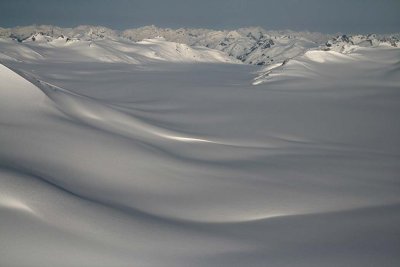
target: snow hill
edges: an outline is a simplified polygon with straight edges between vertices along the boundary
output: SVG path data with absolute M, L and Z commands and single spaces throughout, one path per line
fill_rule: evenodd
M 129 40 L 136 42 L 140 42 L 147 39 L 163 38 L 167 41 L 176 43 L 177 56 L 173 55 L 174 45 L 169 46 L 166 60 L 185 60 L 194 59 L 202 61 L 207 59 L 191 51 L 189 47 L 204 47 L 221 51 L 230 57 L 247 64 L 260 65 L 269 65 L 283 62 L 301 55 L 310 50 L 331 50 L 343 53 L 350 52 L 353 46 L 374 47 L 384 45 L 394 47 L 400 47 L 400 34 L 382 35 L 371 34 L 367 35 L 331 35 L 318 33 L 285 31 L 268 31 L 259 27 L 242 28 L 235 30 L 181 29 L 160 28 L 153 26 L 149 26 L 121 31 L 114 30 L 98 26 L 79 26 L 75 28 L 63 28 L 43 25 L 45 26 L 35 26 L 19 27 L 6 29 L 0 28 L 0 38 L 12 39 L 18 42 L 39 41 L 45 40 L 50 43 L 61 38 L 66 42 L 73 41 L 81 41 L 92 42 L 106 39 L 114 41 L 122 41 L 126 43 Z M 210 57 L 219 61 L 228 61 L 220 54 L 215 54 Z M 201 53 L 213 54 L 208 50 L 202 49 Z M 153 48 L 161 43 L 153 41 Z M 161 55 L 152 55 L 157 59 Z M 122 60 L 132 61 L 126 58 Z

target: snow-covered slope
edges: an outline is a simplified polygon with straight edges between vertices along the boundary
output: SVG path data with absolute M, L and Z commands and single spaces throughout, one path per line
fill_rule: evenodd
M 237 63 L 236 59 L 199 41 L 208 40 L 217 45 L 223 32 L 200 39 L 208 30 L 198 30 L 198 43 L 172 42 L 168 37 L 147 39 L 132 41 L 120 33 L 100 28 L 89 28 L 92 34 L 87 36 L 85 27 L 69 30 L 54 28 L 52 32 L 44 26 L 41 33 L 18 29 L 20 41 L 7 37 L 0 40 L 0 207 L 0 266 L 39 266 L 43 267 L 202 266 L 228 267 L 235 266 L 327 266 L 375 266 L 396 267 L 400 265 L 398 253 L 400 225 L 400 127 L 397 119 L 400 109 L 400 49 L 380 43 L 371 47 L 352 46 L 347 52 L 325 51 L 327 40 L 318 35 L 301 33 L 275 39 L 273 33 L 263 39 L 275 42 L 264 50 L 273 51 L 276 65 L 258 66 Z M 261 40 L 261 36 L 245 37 L 248 33 L 238 30 L 226 46 L 236 52 Z M 263 51 L 258 47 L 245 61 Z M 308 50 L 313 42 L 319 46 Z M 1 30 L 6 37 L 10 30 Z
M 345 46 L 341 53 L 334 50 L 315 50 L 307 51 L 302 55 L 290 60 L 265 67 L 259 70 L 253 84 L 255 85 L 267 82 L 272 82 L 289 79 L 299 81 L 303 79 L 313 79 L 324 73 L 332 73 L 335 78 L 335 73 L 340 73 L 342 78 L 338 80 L 327 79 L 330 77 L 326 77 L 325 82 L 334 84 L 338 84 L 343 80 L 351 79 L 355 72 L 345 73 L 338 68 L 344 64 L 351 66 L 358 71 L 367 70 L 374 75 L 378 76 L 378 81 L 380 81 L 378 73 L 385 77 L 385 72 L 394 73 L 399 64 L 400 57 L 397 57 L 400 49 L 385 45 L 381 45 L 377 47 L 362 47 L 355 45 Z M 395 57 L 381 57 L 380 55 L 391 55 Z M 388 70 L 387 65 L 392 63 L 392 67 Z M 379 66 L 381 63 L 381 69 Z
M 56 38 L 40 33 L 33 35 L 22 42 L 18 42 L 8 39 L 0 39 L 0 59 L 20 61 L 26 61 L 43 59 L 44 60 L 69 62 L 76 61 L 81 62 L 85 61 L 92 62 L 106 62 L 138 64 L 150 61 L 189 62 L 227 62 L 231 63 L 240 62 L 219 51 L 209 49 L 205 47 L 191 47 L 187 45 L 167 41 L 162 38 L 148 39 L 138 42 L 134 42 L 124 39 L 113 39 L 105 38 L 93 40 L 87 40 L 75 39 L 63 36 Z

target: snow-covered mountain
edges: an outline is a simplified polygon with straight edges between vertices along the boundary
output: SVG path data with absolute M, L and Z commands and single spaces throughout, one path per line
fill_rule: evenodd
M 0 59 L 19 61 L 43 60 L 52 61 L 75 62 L 99 62 L 122 63 L 138 64 L 156 61 L 181 62 L 215 62 L 240 63 L 240 61 L 233 58 L 220 51 L 204 47 L 189 46 L 185 44 L 170 42 L 161 37 L 152 39 L 146 39 L 136 42 L 121 38 L 112 39 L 103 37 L 94 39 L 70 37 L 63 35 L 54 37 L 41 32 L 34 34 L 17 44 L 15 40 L 5 39 L 0 39 Z
M 190 46 L 200 46 L 222 51 L 227 55 L 248 64 L 259 65 L 269 65 L 284 62 L 297 56 L 303 55 L 307 50 L 331 50 L 343 53 L 350 51 L 353 46 L 374 46 L 385 45 L 395 47 L 400 47 L 400 34 L 384 35 L 331 35 L 318 33 L 285 31 L 268 31 L 259 27 L 242 28 L 235 30 L 186 29 L 178 29 L 160 28 L 153 26 L 149 26 L 121 31 L 114 30 L 99 26 L 79 26 L 75 28 L 63 28 L 52 26 L 43 25 L 39 26 L 18 27 L 6 29 L 0 28 L 0 38 L 12 39 L 19 42 L 40 41 L 54 42 L 55 39 L 59 40 L 60 38 L 66 42 L 73 41 L 97 41 L 105 39 L 123 41 L 130 40 L 136 42 L 161 37 L 168 41 Z M 190 49 L 186 46 L 176 45 L 185 51 Z
M 171 41 L 185 43 L 191 45 L 199 45 L 204 46 L 225 52 L 228 55 L 248 64 L 261 65 L 265 65 L 273 63 L 277 61 L 282 63 L 286 58 L 290 58 L 300 54 L 307 50 L 327 41 L 330 37 L 323 34 L 317 33 L 282 31 L 281 32 L 267 31 L 259 27 L 243 28 L 229 31 L 227 30 L 221 31 L 202 29 L 177 29 L 179 30 L 157 28 L 158 27 L 152 26 L 124 31 L 121 35 L 132 40 L 137 41 L 147 37 L 162 36 Z
M 357 47 L 376 47 L 380 45 L 384 45 L 394 47 L 400 47 L 400 34 L 394 35 L 386 36 L 379 36 L 375 34 L 370 34 L 368 35 L 357 35 L 351 36 L 343 35 L 332 38 L 326 42 L 324 49 L 326 51 L 334 51 L 338 52 L 345 53 L 351 52 L 352 48 Z

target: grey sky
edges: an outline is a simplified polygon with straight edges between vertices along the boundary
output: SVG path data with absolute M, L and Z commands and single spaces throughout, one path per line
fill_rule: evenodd
M 117 29 L 132 28 L 152 24 L 162 27 L 197 27 L 221 29 L 226 28 L 230 29 L 247 26 L 261 26 L 267 29 L 284 29 L 317 31 L 333 33 L 337 32 L 358 33 L 375 32 L 379 33 L 400 32 L 400 0 L 71 0 L 67 1 L 55 0 L 0 0 L 0 27 L 35 24 L 50 24 L 69 27 L 83 24 L 102 25 Z

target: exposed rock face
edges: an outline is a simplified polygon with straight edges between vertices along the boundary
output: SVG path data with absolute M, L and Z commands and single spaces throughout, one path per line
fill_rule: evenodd
M 371 34 L 367 35 L 359 35 L 349 36 L 345 35 L 339 36 L 332 38 L 325 43 L 325 47 L 322 49 L 327 51 L 332 50 L 338 52 L 345 53 L 349 51 L 352 46 L 371 47 L 378 46 L 382 44 L 387 45 L 394 47 L 398 47 L 400 39 L 398 35 L 392 35 L 378 36 L 375 34 Z

